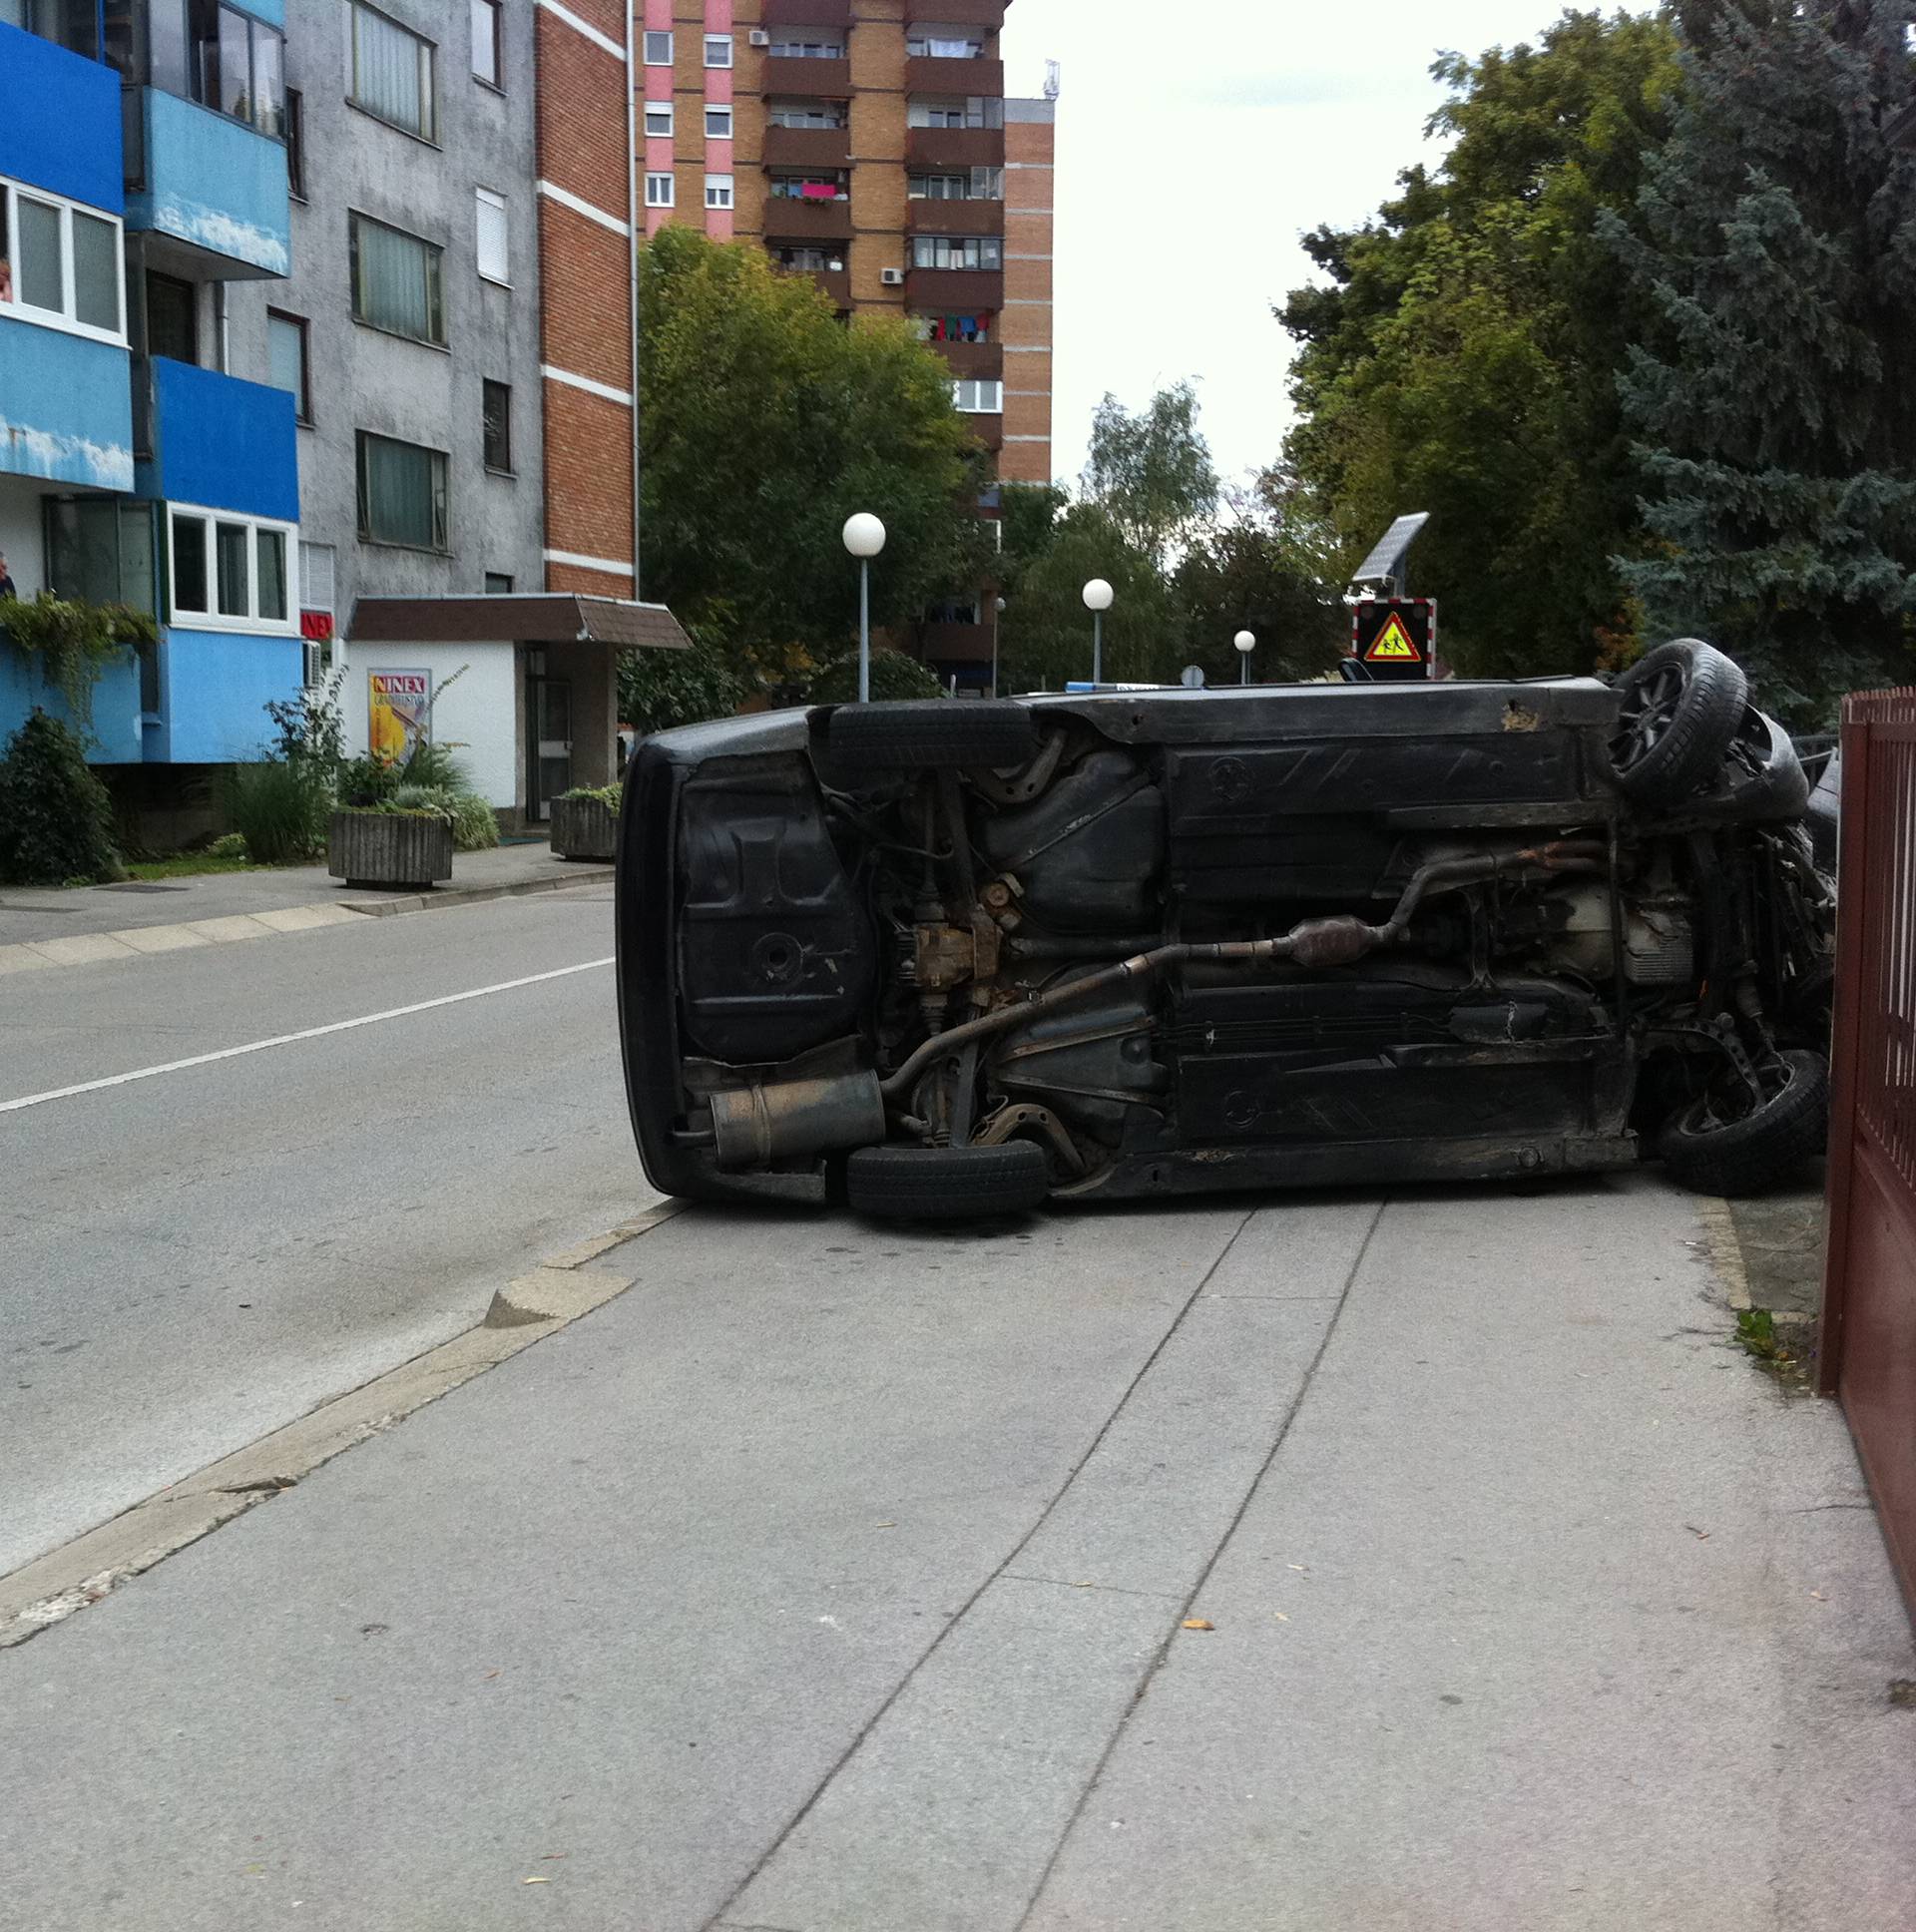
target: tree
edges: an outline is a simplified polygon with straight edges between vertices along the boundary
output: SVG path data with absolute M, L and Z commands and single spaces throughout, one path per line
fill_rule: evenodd
M 721 648 L 696 635 L 688 650 L 638 650 L 621 654 L 617 671 L 620 720 L 644 735 L 734 714 L 746 697 L 744 687 Z
M 871 654 L 869 684 L 871 700 L 883 702 L 935 699 L 947 695 L 935 674 L 926 666 L 896 650 L 874 646 Z M 810 680 L 807 699 L 814 704 L 843 704 L 857 701 L 860 657 L 855 649 L 821 668 Z
M 1916 11 L 1910 0 L 1683 0 L 1685 97 L 1667 147 L 1652 159 L 1639 198 L 1642 236 L 1610 223 L 1611 243 L 1649 291 L 1659 321 L 1651 342 L 1632 349 L 1623 392 L 1651 487 L 1645 515 L 1655 546 L 1626 570 L 1660 631 L 1698 630 L 1732 651 L 1759 679 L 1767 701 L 1806 722 L 1825 719 L 1835 694 L 1856 684 L 1910 677 L 1909 620 L 1916 596 L 1916 398 L 1909 318 L 1916 309 L 1916 160 L 1885 143 L 1883 124 L 1916 97 L 1908 48 Z
M 1278 314 L 1300 344 L 1291 385 L 1300 416 L 1286 454 L 1341 544 L 1346 570 L 1396 514 L 1424 508 L 1433 518 L 1413 555 L 1416 590 L 1442 599 L 1445 655 L 1468 671 L 1503 674 L 1581 669 L 1633 645 L 1634 614 L 1616 561 L 1638 544 L 1636 487 L 1615 379 L 1642 316 L 1597 230 L 1601 213 L 1633 207 L 1647 154 L 1664 135 L 1676 75 L 1674 34 L 1663 19 L 1569 11 L 1532 46 L 1439 58 L 1431 71 L 1453 91 L 1431 130 L 1454 138 L 1440 170 L 1408 169 L 1375 221 L 1356 231 L 1318 230 L 1304 244 L 1330 283 L 1294 290 Z
M 1158 391 L 1140 413 L 1132 415 L 1114 394 L 1107 393 L 1095 413 L 1083 483 L 1087 496 L 1101 506 L 1132 547 L 1164 564 L 1174 546 L 1217 509 L 1218 486 L 1208 447 L 1197 425 L 1198 406 L 1194 386 L 1188 380 Z
M 645 593 L 672 605 L 683 622 L 713 630 L 716 644 L 737 665 L 772 683 L 840 650 L 857 621 L 858 574 L 841 546 L 841 525 L 854 510 L 877 509 L 889 539 L 871 572 L 874 625 L 907 627 L 933 602 L 970 593 L 989 557 L 974 505 L 985 480 L 985 456 L 953 402 L 948 366 L 898 321 L 861 319 L 844 328 L 808 278 L 780 274 L 757 246 L 714 242 L 685 227 L 669 226 L 645 245 L 641 261 L 642 519 Z
M 123 873 L 115 847 L 113 809 L 107 788 L 86 762 L 84 741 L 76 731 L 36 707 L 8 741 L 0 763 L 0 881 L 23 885 L 55 885 L 121 878 Z

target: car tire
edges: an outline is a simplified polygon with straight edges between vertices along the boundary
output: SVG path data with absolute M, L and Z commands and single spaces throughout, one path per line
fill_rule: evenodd
M 1658 1151 L 1674 1179 L 1695 1192 L 1733 1198 L 1755 1193 L 1787 1177 L 1804 1162 L 1822 1151 L 1826 1141 L 1829 1088 L 1828 1064 L 1821 1055 L 1797 1048 L 1777 1056 L 1788 1077 L 1761 1107 L 1740 1121 L 1710 1124 L 1705 1101 L 1690 1101 L 1674 1115 L 1659 1135 Z
M 958 1220 L 1028 1212 L 1042 1205 L 1050 1190 L 1049 1167 L 1043 1150 L 1031 1141 L 1012 1141 L 1003 1145 L 936 1149 L 887 1145 L 854 1151 L 845 1163 L 845 1192 L 852 1211 L 874 1219 Z
M 1614 776 L 1619 789 L 1640 805 L 1654 809 L 1676 806 L 1715 778 L 1743 721 L 1747 698 L 1746 679 L 1734 662 L 1700 639 L 1679 639 L 1653 649 L 1618 680 L 1616 689 L 1623 704 L 1610 748 Z
M 1725 762 L 1722 789 L 1714 796 L 1723 814 L 1737 822 L 1768 823 L 1799 819 L 1805 813 L 1810 793 L 1808 780 L 1790 737 L 1782 727 L 1754 707 L 1747 707 Z
M 830 713 L 826 736 L 832 758 L 844 764 L 907 769 L 1012 768 L 1027 764 L 1038 751 L 1036 724 L 1027 706 L 1008 701 L 930 700 L 841 706 Z

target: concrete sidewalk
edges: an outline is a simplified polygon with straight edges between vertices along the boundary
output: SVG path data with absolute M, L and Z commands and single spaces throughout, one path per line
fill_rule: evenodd
M 639 1932 L 1732 1932 L 1915 1925 L 1916 1654 L 1837 1410 L 1785 1396 L 1736 1349 L 1693 1204 L 1648 1176 L 1550 1187 L 1308 1199 L 1063 1216 L 981 1234 L 865 1229 L 835 1215 L 685 1212 L 596 1262 L 635 1277 L 629 1291 L 1 1658 L 0 1812 L 9 1822 L 8 1917 L 39 1928 L 320 1927 L 332 1932 L 536 1926 Z
M 0 888 L 0 972 L 170 951 L 399 912 L 602 881 L 612 875 L 610 865 L 557 859 L 543 841 L 455 855 L 453 879 L 427 892 L 379 892 L 332 878 L 321 864 L 68 889 Z

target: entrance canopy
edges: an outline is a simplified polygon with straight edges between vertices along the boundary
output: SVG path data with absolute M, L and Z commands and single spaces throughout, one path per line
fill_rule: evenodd
M 598 644 L 614 650 L 646 648 L 685 649 L 691 642 L 666 606 L 578 594 L 550 592 L 500 595 L 363 597 L 356 601 L 347 634 L 347 643 L 512 643 L 524 645 Z

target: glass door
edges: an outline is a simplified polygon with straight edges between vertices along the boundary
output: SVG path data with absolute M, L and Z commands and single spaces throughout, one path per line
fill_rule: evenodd
M 535 674 L 530 678 L 529 709 L 531 725 L 528 793 L 529 817 L 537 823 L 549 820 L 551 800 L 572 787 L 572 757 L 571 687 L 570 680 Z

